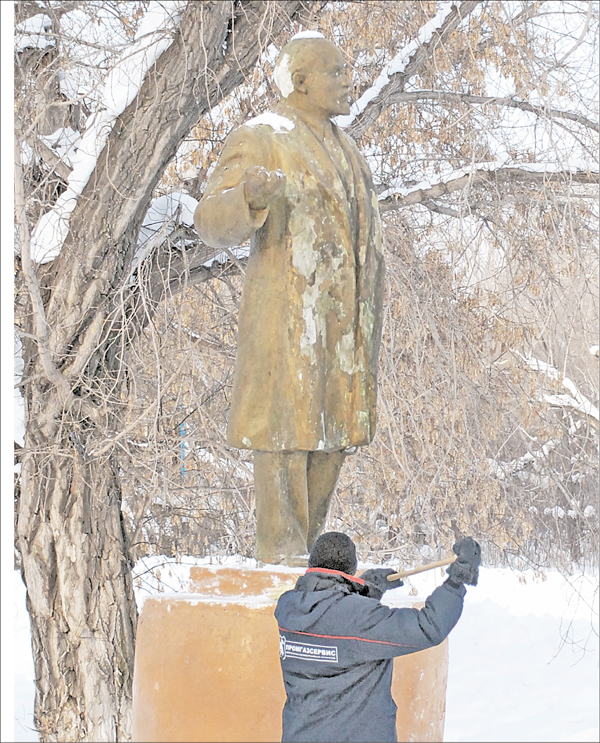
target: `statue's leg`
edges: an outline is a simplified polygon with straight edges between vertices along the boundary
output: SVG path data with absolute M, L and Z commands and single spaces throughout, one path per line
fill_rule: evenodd
M 326 518 L 329 506 L 342 465 L 346 455 L 343 451 L 329 452 L 313 451 L 308 454 L 307 470 L 308 490 L 308 530 L 307 545 L 310 550 L 321 531 Z
M 254 471 L 257 529 L 255 555 L 258 560 L 275 564 L 286 562 L 286 558 L 303 555 L 308 552 L 306 540 L 308 531 L 307 451 L 273 452 L 254 451 Z

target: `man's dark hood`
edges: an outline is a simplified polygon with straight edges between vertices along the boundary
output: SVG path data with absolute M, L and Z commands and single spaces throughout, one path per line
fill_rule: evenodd
M 367 587 L 364 580 L 338 570 L 331 570 L 323 568 L 309 568 L 304 575 L 299 578 L 294 589 L 295 590 L 310 592 L 313 591 L 341 591 L 346 594 L 355 593 L 362 595 L 367 595 Z
M 368 593 L 368 587 L 361 579 L 339 571 L 330 570 L 319 568 L 309 568 L 305 574 L 299 578 L 294 589 L 288 593 L 295 595 L 292 604 L 285 602 L 280 603 L 277 615 L 282 625 L 286 627 L 287 619 L 287 611 L 293 606 L 292 611 L 298 630 L 305 631 L 311 631 L 321 620 L 323 615 L 348 596 L 354 594 L 364 596 Z

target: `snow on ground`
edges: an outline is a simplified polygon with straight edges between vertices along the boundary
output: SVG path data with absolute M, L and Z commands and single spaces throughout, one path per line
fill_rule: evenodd
M 14 671 L 14 741 L 37 741 L 38 737 L 33 727 L 34 685 L 34 669 L 31 651 L 31 640 L 28 615 L 25 604 L 25 588 L 19 571 L 15 571 L 13 596 L 14 606 L 14 653 L 13 657 Z
M 445 735 L 445 741 L 504 741 L 598 741 L 598 578 L 589 575 L 566 579 L 553 570 L 541 575 L 530 571 L 519 573 L 506 569 L 481 569 L 479 586 L 468 588 L 463 616 L 450 636 L 450 658 Z M 34 688 L 28 617 L 25 607 L 25 591 L 19 573 L 14 574 L 15 633 L 15 741 L 36 741 L 37 737 L 32 730 Z M 143 607 L 143 598 L 162 589 L 166 592 L 185 591 L 190 566 L 210 562 L 190 557 L 178 561 L 154 557 L 138 562 L 135 571 L 136 595 L 139 605 Z M 415 594 L 426 596 L 446 577 L 441 569 L 408 579 L 405 587 L 388 593 L 389 602 Z M 237 563 L 233 557 L 217 561 L 229 565 Z M 254 565 L 254 561 L 246 561 L 245 568 Z M 162 585 L 157 580 L 158 568 Z
M 450 656 L 445 733 L 445 741 L 555 741 L 597 741 L 599 733 L 598 712 L 598 579 L 589 575 L 568 581 L 555 571 L 546 571 L 545 580 L 531 571 L 516 573 L 508 569 L 482 569 L 478 587 L 468 587 L 464 613 L 450 636 Z M 426 596 L 444 578 L 441 570 L 412 583 Z

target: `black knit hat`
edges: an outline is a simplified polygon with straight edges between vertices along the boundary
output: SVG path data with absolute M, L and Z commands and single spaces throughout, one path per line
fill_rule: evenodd
M 309 558 L 309 567 L 322 568 L 340 571 L 352 575 L 356 572 L 357 564 L 356 548 L 352 540 L 345 534 L 338 532 L 327 532 L 318 537 L 311 550 Z

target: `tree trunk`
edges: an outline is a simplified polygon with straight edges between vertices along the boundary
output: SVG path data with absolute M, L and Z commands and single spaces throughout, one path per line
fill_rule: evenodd
M 100 461 L 88 458 L 74 440 L 72 423 L 66 421 L 53 439 L 27 431 L 22 467 L 22 482 L 18 532 L 23 577 L 27 587 L 27 607 L 30 615 L 36 682 L 35 724 L 43 741 L 109 741 L 129 739 L 135 631 L 137 616 L 127 546 L 121 518 L 121 495 L 117 470 L 109 456 Z M 40 410 L 47 402 L 54 405 L 53 391 L 49 390 L 29 408 Z

